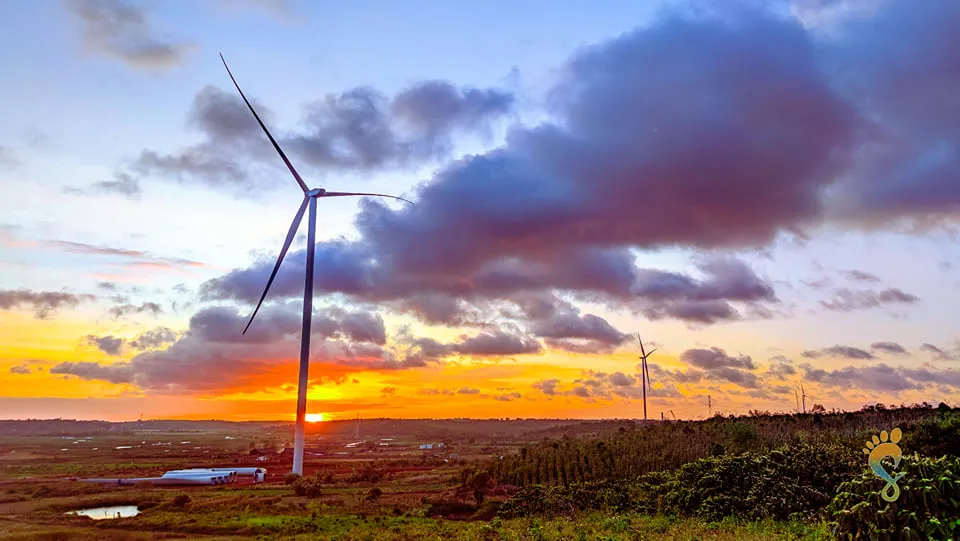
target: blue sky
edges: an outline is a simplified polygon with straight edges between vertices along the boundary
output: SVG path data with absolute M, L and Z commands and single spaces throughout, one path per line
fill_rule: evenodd
M 393 386 L 417 394 L 417 375 L 500 360 L 467 346 L 469 335 L 543 344 L 502 354 L 515 362 L 509 385 L 484 390 L 461 412 L 484 411 L 483 399 L 508 402 L 507 386 L 523 397 L 513 407 L 556 415 L 623 416 L 636 411 L 635 388 L 603 380 L 613 372 L 635 377 L 635 332 L 660 344 L 662 370 L 687 370 L 702 382 L 664 373 L 659 401 L 694 416 L 702 393 L 727 393 L 731 410 L 791 408 L 790 387 L 805 381 L 832 407 L 854 408 L 871 401 L 955 400 L 960 393 L 956 364 L 960 352 L 953 311 L 960 300 L 960 249 L 953 235 L 960 197 L 951 176 L 960 120 L 951 104 L 932 99 L 960 85 L 933 39 L 915 39 L 903 53 L 917 88 L 898 87 L 906 68 L 883 55 L 872 27 L 939 21 L 933 34 L 960 27 L 960 13 L 945 5 L 912 9 L 894 0 L 781 1 L 760 18 L 750 15 L 757 2 L 606 2 L 591 10 L 582 2 L 395 2 L 38 0 L 1 5 L 4 122 L 0 126 L 0 243 L 0 317 L 30 335 L 0 351 L 0 397 L 18 398 L 17 415 L 49 410 L 53 400 L 124 392 L 164 415 L 164 400 L 179 397 L 168 415 L 206 414 L 195 400 L 271 391 L 289 402 L 291 333 L 262 355 L 277 357 L 263 390 L 236 384 L 212 390 L 144 369 L 150 358 L 195 365 L 233 355 L 196 342 L 199 322 L 223 305 L 247 315 L 300 200 L 297 188 L 239 102 L 217 54 L 222 51 L 241 85 L 287 145 L 316 143 L 321 124 L 307 113 L 342 115 L 326 100 L 355 88 L 373 88 L 393 105 L 424 81 L 449 81 L 465 109 L 472 89 L 510 105 L 431 135 L 452 146 L 397 167 L 390 155 L 368 168 L 323 162 L 316 150 L 293 150 L 294 160 L 311 186 L 401 194 L 419 201 L 413 209 L 349 199 L 321 201 L 317 238 L 331 243 L 319 305 L 373 314 L 386 329 L 386 342 L 364 346 L 327 336 L 318 371 L 363 381 L 327 411 L 382 407 L 380 390 Z M 221 179 L 144 165 L 142 151 L 175 157 L 190 147 L 249 173 L 249 177 Z M 637 209 L 662 218 L 627 218 L 617 198 L 576 209 L 566 197 L 595 187 L 637 196 Z M 569 319 L 497 317 L 528 293 L 542 296 Z M 299 238 L 275 300 L 296 299 L 296 270 L 304 240 Z M 596 283 L 632 257 L 633 282 L 626 290 Z M 428 303 L 450 303 L 486 319 L 426 317 Z M 900 387 L 879 373 L 922 369 L 941 376 Z M 143 332 L 169 328 L 178 337 L 150 349 L 131 345 Z M 927 175 L 915 155 L 941 144 L 942 173 Z M 53 291 L 80 296 L 37 318 L 43 295 Z M 219 112 L 246 118 L 211 135 L 200 129 Z M 711 9 L 702 28 L 658 15 Z M 566 214 L 597 236 L 574 241 L 562 232 Z M 515 282 L 505 291 L 480 285 L 485 275 L 507 272 Z M 95 189 L 120 178 L 134 179 L 139 195 Z M 368 290 L 344 284 L 362 272 L 384 272 Z M 570 272 L 600 252 L 609 256 L 610 268 Z M 143 43 L 159 45 L 169 56 L 138 56 L 130 51 Z M 739 33 L 710 34 L 723 20 L 745 21 Z M 775 354 L 790 358 L 791 373 L 770 375 Z M 422 338 L 444 346 L 447 357 L 426 358 Z M 699 292 L 658 294 L 679 281 Z M 836 62 L 853 58 L 860 69 L 831 72 Z M 438 115 L 434 102 L 420 101 L 415 113 Z M 870 346 L 888 341 L 904 347 L 904 355 Z M 494 201 L 497 212 L 473 209 L 473 201 Z M 564 389 L 549 394 L 531 373 Z M 796 205 L 766 185 L 795 191 Z M 546 268 L 537 287 L 517 285 Z M 435 235 L 413 246 L 409 230 Z M 350 258 L 368 249 L 377 255 L 364 263 Z M 690 351 L 722 352 L 710 363 Z M 722 157 L 727 151 L 749 157 L 741 163 Z M 587 331 L 587 313 L 605 321 Z M 53 333 L 49 352 L 41 347 L 43 333 Z M 815 370 L 841 371 L 832 382 Z M 385 113 L 390 130 L 404 119 Z M 710 262 L 732 260 L 713 275 Z M 89 416 L 109 415 L 109 401 Z M 397 415 L 422 414 L 413 404 Z M 470 294 L 452 284 L 470 281 Z M 672 216 L 686 216 L 673 232 Z

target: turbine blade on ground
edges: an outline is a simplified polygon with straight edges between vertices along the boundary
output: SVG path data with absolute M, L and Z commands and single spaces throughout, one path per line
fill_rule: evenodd
M 289 170 L 292 174 L 304 193 L 309 191 L 308 187 L 285 154 L 277 142 L 267 128 L 245 95 L 234 77 L 221 52 L 220 57 L 233 83 L 251 112 L 286 165 Z
M 299 208 L 288 232 L 278 258 L 271 274 L 266 284 L 265 288 L 255 309 L 242 334 L 246 333 L 263 302 L 277 274 L 281 264 L 291 244 L 298 229 L 305 211 L 309 202 L 309 198 L 305 197 Z
M 384 194 L 374 193 L 345 192 L 332 192 L 328 191 L 318 196 L 321 197 L 335 197 L 358 196 L 371 196 L 392 198 L 413 204 L 413 202 L 403 198 L 396 196 Z

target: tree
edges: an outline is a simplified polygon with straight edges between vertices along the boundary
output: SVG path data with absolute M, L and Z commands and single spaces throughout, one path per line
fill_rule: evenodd
M 826 410 L 824 406 L 820 404 L 814 404 L 811 410 L 810 409 L 811 413 L 826 413 Z

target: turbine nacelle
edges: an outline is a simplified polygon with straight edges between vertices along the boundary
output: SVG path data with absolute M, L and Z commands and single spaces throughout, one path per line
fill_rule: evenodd
M 326 192 L 327 191 L 323 188 L 317 188 L 307 191 L 305 195 L 308 197 L 322 197 Z

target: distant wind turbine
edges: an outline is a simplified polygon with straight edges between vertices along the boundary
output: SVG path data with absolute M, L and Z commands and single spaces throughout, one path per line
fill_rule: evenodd
M 647 393 L 647 389 L 651 387 L 650 385 L 649 372 L 647 365 L 647 358 L 657 349 L 655 348 L 649 352 L 645 351 L 642 340 L 638 333 L 638 340 L 640 341 L 641 353 L 641 375 L 642 395 L 644 414 L 644 421 L 647 422 L 647 401 L 646 397 Z
M 303 180 L 263 122 L 240 88 L 221 52 L 220 57 L 230 78 L 245 103 L 303 192 L 304 198 L 294 218 L 281 249 L 278 258 L 255 309 L 242 333 L 245 335 L 262 304 L 276 276 L 282 262 L 297 232 L 305 211 L 309 208 L 307 250 L 300 352 L 299 374 L 293 466 L 292 472 L 302 476 L 305 433 L 305 422 L 311 330 L 315 251 L 315 239 L 317 204 L 317 198 L 332 197 L 368 196 L 393 198 L 413 204 L 409 200 L 386 194 L 350 192 L 332 192 L 322 188 L 310 189 Z

